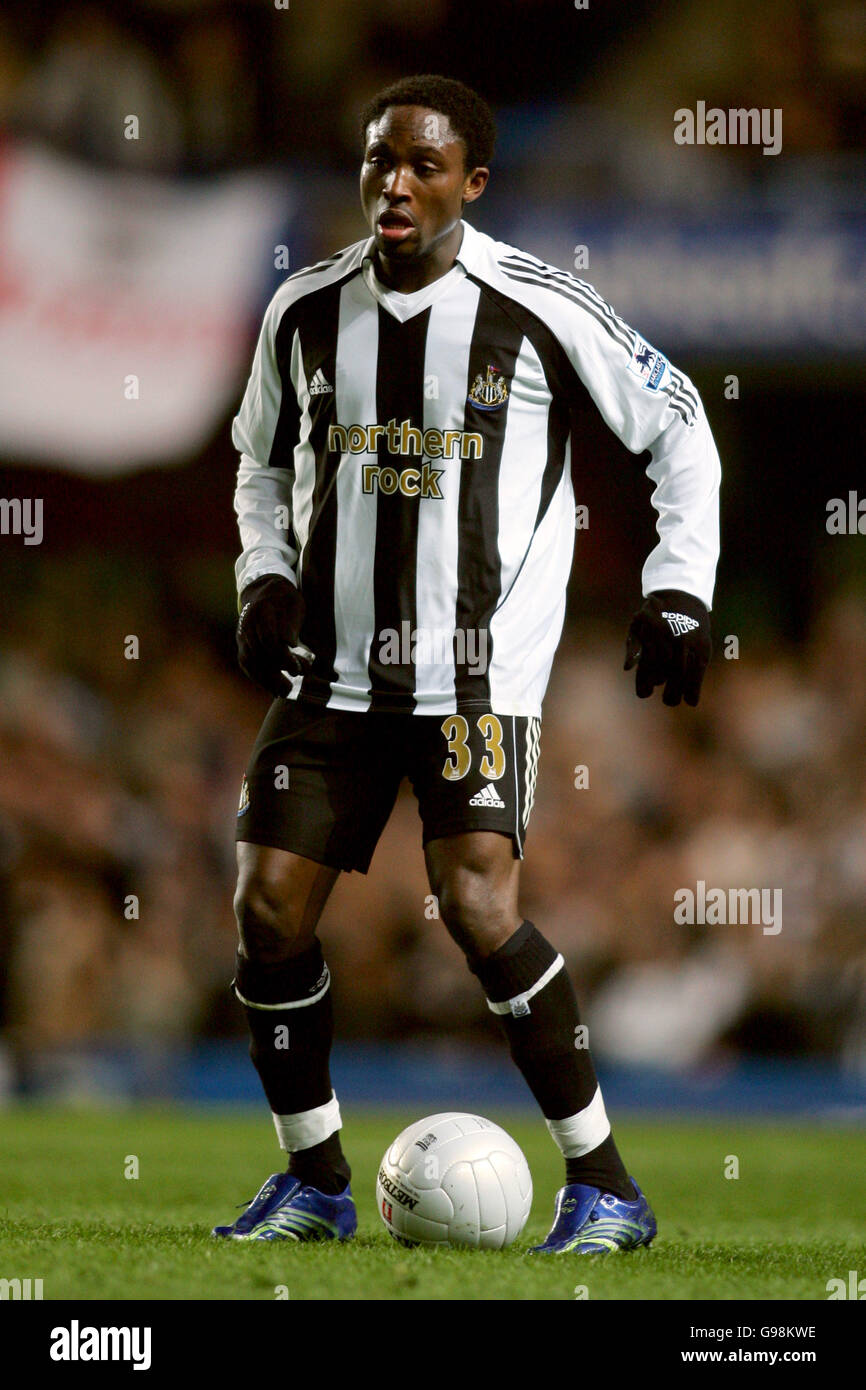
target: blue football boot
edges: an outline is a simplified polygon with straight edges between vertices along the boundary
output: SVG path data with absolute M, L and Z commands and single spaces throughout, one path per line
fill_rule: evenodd
M 657 1233 L 657 1223 L 649 1204 L 635 1181 L 631 1178 L 637 1193 L 636 1200 L 627 1201 L 588 1185 L 572 1184 L 563 1187 L 557 1195 L 554 1224 L 543 1244 L 531 1248 L 530 1253 L 606 1253 L 618 1250 L 626 1250 L 649 1245 Z
M 347 1240 L 353 1236 L 357 1228 L 356 1210 L 349 1183 L 338 1196 L 329 1196 L 303 1184 L 298 1178 L 286 1172 L 271 1175 L 234 1224 L 214 1227 L 212 1235 L 239 1240 L 272 1240 L 285 1239 L 297 1241 L 331 1240 Z

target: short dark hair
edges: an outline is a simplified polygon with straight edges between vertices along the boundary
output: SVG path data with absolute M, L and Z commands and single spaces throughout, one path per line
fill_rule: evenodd
M 418 75 L 398 80 L 380 91 L 363 108 L 360 118 L 361 136 L 365 139 L 368 126 L 392 106 L 418 106 L 427 108 L 447 117 L 453 131 L 464 144 L 466 170 L 488 166 L 493 156 L 496 134 L 495 121 L 490 107 L 478 93 L 458 80 L 438 75 Z

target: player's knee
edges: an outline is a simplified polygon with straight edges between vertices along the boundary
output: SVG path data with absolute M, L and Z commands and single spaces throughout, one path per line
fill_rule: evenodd
M 437 894 L 440 915 L 450 933 L 457 939 L 471 933 L 483 914 L 484 895 L 477 884 L 470 881 L 464 876 L 453 875 L 440 886 Z
M 266 962 L 282 959 L 296 947 L 300 933 L 301 915 L 296 909 L 289 887 L 285 882 L 260 871 L 246 874 L 239 879 L 234 901 L 234 907 L 243 950 L 250 959 Z
M 476 867 L 462 866 L 442 880 L 438 894 L 440 914 L 451 936 L 468 956 L 488 955 L 506 941 L 518 925 L 510 885 L 504 884 L 496 873 Z

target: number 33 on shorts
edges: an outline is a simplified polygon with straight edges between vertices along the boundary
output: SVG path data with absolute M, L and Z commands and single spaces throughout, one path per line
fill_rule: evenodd
M 447 741 L 449 757 L 444 764 L 442 775 L 449 781 L 462 780 L 469 773 L 472 763 L 472 754 L 470 748 L 470 723 L 464 715 L 456 714 L 445 719 L 442 726 L 442 732 Z M 506 769 L 506 761 L 502 745 L 504 735 L 501 719 L 486 712 L 477 718 L 476 726 L 484 740 L 485 751 L 479 765 L 480 775 L 486 779 L 497 780 L 502 777 Z
M 477 715 L 456 713 L 445 718 L 440 727 L 444 755 L 440 775 L 453 789 L 450 799 L 461 806 L 467 829 L 475 827 L 501 830 L 514 835 L 521 856 L 523 836 L 533 804 L 540 742 L 540 717 L 506 716 L 485 712 Z

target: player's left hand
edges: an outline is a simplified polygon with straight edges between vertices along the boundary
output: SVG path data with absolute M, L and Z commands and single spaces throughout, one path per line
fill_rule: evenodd
M 627 636 L 624 669 L 628 671 L 636 665 L 636 693 L 639 698 L 648 698 L 659 684 L 664 684 L 663 704 L 677 706 L 683 698 L 688 705 L 697 706 L 703 677 L 712 654 L 709 612 L 701 600 L 684 592 L 667 589 L 650 594 L 632 619 Z

